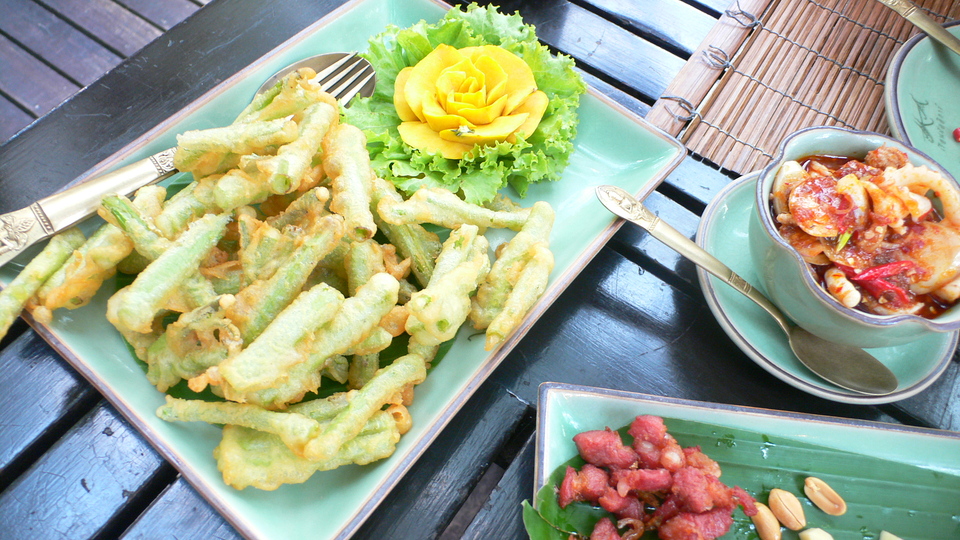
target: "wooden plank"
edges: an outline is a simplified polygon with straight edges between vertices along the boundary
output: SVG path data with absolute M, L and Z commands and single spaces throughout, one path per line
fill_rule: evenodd
M 698 160 L 689 154 L 668 177 L 660 189 L 674 198 L 680 200 L 689 200 L 691 205 L 695 203 L 702 206 L 706 206 L 722 188 L 732 181 L 730 176 L 717 170 L 717 169 Z
M 122 59 L 47 9 L 31 0 L 7 0 L 4 4 L 4 15 L 0 20 L 0 29 L 26 49 L 42 59 L 70 78 L 81 87 L 90 84 Z
M 555 0 L 533 3 L 524 3 L 517 0 L 501 3 L 501 12 L 519 11 L 525 22 L 536 26 L 538 38 L 552 47 L 575 58 L 580 65 L 617 84 L 622 88 L 631 88 L 637 98 L 653 104 L 684 64 L 683 59 L 639 37 L 620 27 L 614 26 L 599 16 L 565 0 Z
M 665 279 L 671 280 L 671 285 L 684 289 L 688 294 L 695 296 L 699 291 L 699 285 L 695 273 L 688 271 L 691 263 L 678 253 L 650 235 L 640 227 L 626 223 L 611 240 L 608 246 L 630 260 Z M 655 191 L 644 200 L 644 204 L 655 214 L 665 216 L 661 219 L 692 238 L 699 223 L 699 216 L 678 207 L 677 203 Z
M 632 113 L 643 118 L 649 111 L 651 106 L 637 99 L 616 87 L 610 84 L 606 81 L 587 72 L 580 72 L 585 82 L 606 96 L 624 107 Z
M 35 117 L 30 115 L 15 103 L 11 101 L 4 96 L 0 94 L 0 144 L 10 138 L 35 120 Z
M 356 538 L 433 538 L 441 533 L 463 503 L 486 469 L 522 420 L 528 405 L 498 386 L 485 385 L 465 405 L 407 473 L 399 484 L 374 511 L 375 518 L 364 524 L 356 534 Z
M 3 537 L 8 540 L 27 540 L 71 538 L 90 538 L 102 531 L 108 538 L 112 518 L 121 514 L 138 498 L 136 494 L 149 485 L 156 476 L 171 470 L 154 450 L 108 405 L 101 403 L 85 417 L 8 488 L 0 494 L 0 523 L 4 524 Z
M 649 0 L 639 3 L 634 0 L 588 0 L 590 5 L 609 14 L 620 25 L 636 31 L 644 37 L 658 41 L 676 50 L 684 52 L 687 57 L 697 48 L 716 22 L 716 18 L 692 6 L 677 0 Z
M 705 11 L 713 13 L 718 16 L 728 9 L 732 10 L 737 8 L 737 0 L 696 0 L 690 3 Z
M 531 434 L 521 451 L 511 463 L 490 496 L 489 500 L 478 513 L 462 536 L 462 540 L 482 540 L 496 538 L 526 538 L 526 532 L 522 522 L 521 501 L 532 499 L 534 486 L 535 435 Z
M 38 0 L 45 6 L 104 42 L 109 47 L 124 57 L 131 55 L 161 35 L 161 31 L 150 23 L 111 0 Z
M 121 4 L 150 22 L 164 30 L 168 30 L 198 10 L 200 6 L 187 0 L 164 0 L 160 2 L 153 0 L 116 0 Z
M 260 2 L 214 2 L 191 15 L 191 24 L 176 26 L 138 53 L 136 62 L 123 62 L 12 140 L 0 147 L 0 212 L 18 209 L 55 191 L 78 177 L 221 82 L 310 24 L 339 6 L 343 0 L 318 0 L 305 3 L 278 3 L 265 10 Z M 37 156 L 58 156 L 57 160 L 39 160 Z M 96 145 L 78 143 L 86 140 L 96 140 Z M 196 50 L 206 51 L 201 55 L 194 54 Z
M 45 65 L 15 43 L 0 34 L 0 65 L 4 65 L 0 72 L 0 91 L 22 107 L 39 116 L 50 110 L 78 90 L 79 86 L 73 83 Z
M 60 357 L 38 334 L 29 330 L 0 352 L 0 388 L 5 389 L 0 394 L 0 458 L 0 489 L 42 453 L 79 418 L 88 412 L 100 398 L 99 394 L 68 365 Z
M 241 537 L 182 477 L 178 477 L 121 536 L 122 540 L 152 540 L 158 538 L 160 530 L 165 538 L 194 538 L 198 539 L 239 540 Z
M 30 329 L 26 322 L 23 318 L 19 317 L 15 319 L 5 335 L 0 340 L 0 351 L 11 345 L 24 333 Z

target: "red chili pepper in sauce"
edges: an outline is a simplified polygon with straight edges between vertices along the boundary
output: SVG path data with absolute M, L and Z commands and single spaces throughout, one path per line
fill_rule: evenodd
M 910 293 L 906 290 L 890 283 L 884 279 L 918 267 L 915 262 L 907 260 L 901 260 L 875 266 L 858 273 L 851 267 L 839 264 L 835 265 L 851 280 L 855 282 L 866 290 L 870 295 L 879 300 L 886 293 L 890 293 L 885 297 L 893 303 L 900 306 L 908 305 L 912 302 Z
M 873 297 L 879 299 L 886 293 L 892 293 L 895 299 L 894 304 L 901 306 L 907 305 L 911 303 L 910 296 L 907 291 L 899 287 L 893 285 L 882 279 L 874 279 L 865 281 L 858 281 L 858 284 L 868 291 Z
M 907 260 L 901 260 L 875 266 L 867 269 L 859 273 L 852 273 L 842 269 L 847 275 L 849 279 L 857 281 L 866 281 L 885 278 L 896 275 L 911 269 L 915 269 L 917 265 L 915 262 Z
M 955 140 L 955 141 L 960 142 L 960 126 L 953 131 L 953 136 Z

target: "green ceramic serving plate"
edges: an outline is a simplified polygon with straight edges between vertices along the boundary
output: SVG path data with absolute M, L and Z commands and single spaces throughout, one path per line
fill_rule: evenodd
M 284 486 L 275 491 L 235 490 L 224 485 L 211 453 L 220 440 L 220 428 L 196 423 L 165 423 L 154 415 L 164 397 L 146 381 L 143 370 L 104 316 L 106 299 L 116 290 L 116 284 L 108 284 L 88 306 L 74 311 L 59 310 L 49 326 L 34 324 L 35 328 L 177 467 L 184 477 L 247 538 L 344 538 L 353 534 L 470 396 L 616 230 L 619 225 L 595 198 L 593 188 L 600 183 L 614 183 L 643 198 L 682 160 L 685 153 L 682 145 L 592 89 L 582 100 L 580 128 L 571 162 L 561 181 L 532 187 L 523 205 L 542 199 L 551 203 L 558 214 L 551 244 L 557 262 L 546 293 L 511 338 L 498 351 L 483 351 L 483 339 L 468 340 L 469 330 L 463 329 L 444 358 L 417 389 L 416 401 L 410 408 L 414 423 L 391 458 L 365 467 L 346 467 L 314 475 L 306 484 Z M 430 0 L 354 0 L 284 43 L 88 173 L 94 176 L 177 144 L 174 136 L 182 131 L 227 125 L 249 101 L 262 81 L 270 74 L 296 60 L 323 52 L 366 50 L 368 39 L 392 24 L 403 28 L 421 20 L 438 21 L 450 7 Z M 0 270 L 0 280 L 8 284 L 18 267 L 14 263 Z M 92 231 L 98 224 L 92 219 L 83 226 Z M 501 239 L 490 237 L 493 246 Z
M 887 120 L 893 136 L 922 151 L 944 167 L 956 178 L 960 178 L 960 143 L 953 139 L 952 132 L 960 127 L 960 56 L 932 40 L 923 33 L 919 33 L 901 46 L 888 67 L 884 94 Z M 960 37 L 960 20 L 943 25 L 953 34 Z
M 720 479 L 729 485 L 739 485 L 764 503 L 771 488 L 780 488 L 797 494 L 803 504 L 808 526 L 823 528 L 837 540 L 875 540 L 884 529 L 907 540 L 960 538 L 960 434 L 879 423 L 708 403 L 557 383 L 543 383 L 539 389 L 534 506 L 548 515 L 552 491 L 540 489 L 554 484 L 565 465 L 579 459 L 572 437 L 581 431 L 625 427 L 639 414 L 659 415 L 682 446 L 700 445 L 705 453 L 720 463 L 723 473 Z M 848 511 L 841 517 L 832 517 L 815 508 L 802 493 L 803 479 L 814 475 L 824 480 L 847 500 Z M 734 525 L 724 538 L 751 540 L 758 538 L 750 520 L 737 509 Z M 783 540 L 795 540 L 798 533 L 784 529 Z

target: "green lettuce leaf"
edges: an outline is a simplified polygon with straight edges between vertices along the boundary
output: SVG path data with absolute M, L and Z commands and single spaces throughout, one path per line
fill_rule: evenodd
M 392 25 L 369 41 L 369 51 L 363 54 L 377 71 L 376 91 L 372 97 L 356 99 L 344 113 L 346 121 L 365 131 L 374 170 L 383 178 L 391 181 L 408 196 L 421 187 L 443 187 L 461 195 L 468 202 L 482 204 L 493 199 L 498 191 L 508 185 L 522 198 L 530 185 L 537 182 L 558 180 L 568 163 L 577 129 L 579 100 L 586 87 L 569 56 L 553 54 L 537 40 L 533 26 L 524 24 L 519 14 L 505 15 L 493 8 L 471 4 L 463 11 L 454 7 L 435 25 L 422 21 L 404 29 Z M 460 160 L 452 160 L 417 150 L 402 142 L 397 127 L 401 123 L 393 104 L 393 91 L 397 75 L 403 68 L 414 65 L 441 43 L 458 48 L 483 45 L 497 45 L 521 57 L 531 68 L 539 89 L 546 93 L 550 101 L 539 127 L 528 139 L 477 147 Z

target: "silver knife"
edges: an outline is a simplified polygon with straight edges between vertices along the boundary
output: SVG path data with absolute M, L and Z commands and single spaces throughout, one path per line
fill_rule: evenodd
M 164 179 L 177 172 L 173 163 L 174 147 L 152 155 L 147 158 L 63 190 L 38 201 L 25 208 L 0 215 L 0 266 L 5 264 L 30 246 L 67 228 L 96 212 L 103 195 L 117 193 L 123 195 L 131 194 L 141 187 Z
M 941 25 L 928 16 L 914 4 L 908 0 L 878 0 L 883 4 L 889 7 L 919 28 L 933 39 L 944 45 L 954 52 L 960 55 L 960 40 Z

